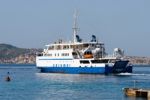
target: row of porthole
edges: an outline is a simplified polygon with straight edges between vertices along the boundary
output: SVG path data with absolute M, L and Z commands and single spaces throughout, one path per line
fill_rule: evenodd
M 69 67 L 71 65 L 67 64 L 53 64 L 53 67 Z
M 69 56 L 69 53 L 62 53 L 61 56 Z M 55 56 L 59 56 L 61 54 L 58 53 L 57 55 L 55 52 Z M 52 54 L 46 54 L 46 56 L 52 56 Z

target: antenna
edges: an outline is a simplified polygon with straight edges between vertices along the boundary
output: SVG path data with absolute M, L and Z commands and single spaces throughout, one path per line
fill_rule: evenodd
M 73 31 L 73 41 L 75 44 L 76 40 L 76 36 L 79 29 L 77 25 L 77 22 L 78 12 L 76 8 L 75 11 L 73 18 L 74 18 L 73 29 L 72 27 Z

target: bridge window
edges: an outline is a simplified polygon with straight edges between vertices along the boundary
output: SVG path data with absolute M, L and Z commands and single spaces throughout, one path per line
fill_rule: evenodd
M 54 50 L 54 46 L 51 46 L 47 49 L 51 50 Z

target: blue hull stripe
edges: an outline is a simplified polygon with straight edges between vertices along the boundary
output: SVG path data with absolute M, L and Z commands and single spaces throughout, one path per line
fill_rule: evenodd
M 92 68 L 88 67 L 40 67 L 39 70 L 40 68 L 42 73 L 43 72 L 48 73 L 46 72 L 53 73 L 63 73 L 78 74 L 105 74 L 106 73 L 105 70 L 106 72 L 105 67 L 90 67 Z

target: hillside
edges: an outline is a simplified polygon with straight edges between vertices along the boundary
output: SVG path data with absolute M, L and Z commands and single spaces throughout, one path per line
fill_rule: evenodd
M 8 59 L 16 57 L 22 54 L 26 54 L 26 53 L 30 52 L 30 49 L 17 48 L 17 47 L 11 45 L 5 44 L 0 44 L 0 59 Z
M 35 63 L 35 58 L 36 52 L 40 52 L 42 50 L 38 49 L 32 49 L 18 48 L 18 47 L 7 44 L 0 44 L 0 63 Z

